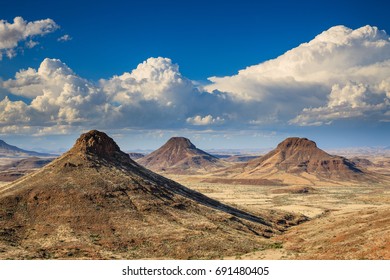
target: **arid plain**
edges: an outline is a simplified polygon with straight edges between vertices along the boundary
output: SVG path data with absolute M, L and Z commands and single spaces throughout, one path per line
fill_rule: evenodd
M 313 188 L 298 185 L 288 186 L 264 186 L 232 184 L 204 183 L 204 177 L 171 176 L 171 178 L 187 186 L 228 204 L 242 208 L 255 213 L 265 209 L 279 209 L 303 214 L 311 220 L 292 228 L 281 235 L 270 238 L 270 246 L 252 253 L 239 256 L 234 256 L 229 258 L 250 259 L 390 259 L 390 186 L 385 184 L 338 185 L 324 184 L 319 183 Z

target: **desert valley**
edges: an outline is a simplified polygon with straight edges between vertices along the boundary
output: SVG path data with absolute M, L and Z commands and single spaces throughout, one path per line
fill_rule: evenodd
M 346 150 L 335 153 L 322 150 L 315 142 L 305 138 L 291 137 L 277 144 L 269 153 L 220 155 L 203 151 L 185 137 L 173 137 L 151 154 L 124 153 L 111 137 L 102 132 L 93 130 L 81 135 L 72 148 L 58 157 L 23 150 L 2 141 L 0 147 L 0 259 L 385 259 L 390 259 L 390 153 L 389 149 Z

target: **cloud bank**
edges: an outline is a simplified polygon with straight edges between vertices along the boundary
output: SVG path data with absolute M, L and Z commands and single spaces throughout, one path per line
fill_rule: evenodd
M 179 67 L 168 58 L 150 58 L 138 65 L 136 69 L 111 78 L 93 82 L 79 76 L 63 62 L 57 59 L 45 59 L 37 70 L 31 68 L 17 72 L 15 78 L 0 82 L 0 93 L 8 92 L 20 97 L 21 101 L 12 101 L 7 97 L 0 101 L 0 133 L 36 133 L 40 134 L 61 133 L 79 128 L 121 129 L 172 129 L 197 127 L 203 129 L 241 129 L 284 126 L 312 126 L 329 125 L 340 120 L 386 122 L 390 121 L 390 40 L 386 32 L 375 27 L 367 26 L 354 30 L 341 26 L 335 26 L 317 36 L 312 40 L 299 46 L 272 60 L 240 70 L 237 75 L 224 77 L 211 77 L 208 85 L 200 87 L 180 73 Z M 51 29 L 36 27 L 41 33 Z
M 354 30 L 348 28 L 344 26 L 335 26 L 317 36 L 312 40 L 299 46 L 272 60 L 241 70 L 237 75 L 226 77 L 212 77 L 208 79 L 213 83 L 205 88 L 210 92 L 217 91 L 227 93 L 236 100 L 248 102 L 255 102 L 259 104 L 259 109 L 267 111 L 267 107 L 277 108 L 282 114 L 278 113 L 278 118 L 291 124 L 303 126 L 329 124 L 339 119 L 354 118 L 371 118 L 376 121 L 378 116 L 385 114 L 389 111 L 390 53 L 390 40 L 387 34 L 376 27 L 367 26 Z
M 171 128 L 180 127 L 186 123 L 187 118 L 200 112 L 212 110 L 213 104 L 224 102 L 220 95 L 204 93 L 198 90 L 190 80 L 182 76 L 177 66 L 169 58 L 149 58 L 132 71 L 95 83 L 79 76 L 63 62 L 57 59 L 45 59 L 37 70 L 31 68 L 19 71 L 14 78 L 2 82 L 2 87 L 14 95 L 30 99 L 30 103 L 22 101 L 12 101 L 6 97 L 0 103 L 0 132 L 11 132 L 14 128 L 16 133 L 25 132 L 54 133 L 56 126 L 60 132 L 65 132 L 75 127 L 98 127 L 103 129 L 116 128 Z M 212 125 L 223 121 L 218 116 L 210 119 L 207 115 L 202 121 L 202 125 Z
M 33 41 L 34 38 L 38 36 L 43 36 L 54 31 L 60 27 L 51 19 L 47 19 L 30 22 L 25 21 L 22 17 L 15 17 L 12 24 L 4 20 L 0 20 L 0 61 L 5 54 L 9 58 L 15 57 L 16 53 L 16 48 L 18 47 L 19 43 L 25 41 L 25 47 L 32 48 L 39 44 L 37 41 Z

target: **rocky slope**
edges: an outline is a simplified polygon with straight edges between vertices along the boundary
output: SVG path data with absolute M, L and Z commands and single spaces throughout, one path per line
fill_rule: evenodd
M 173 137 L 167 141 L 164 145 L 155 151 L 137 161 L 140 164 L 156 172 L 162 173 L 185 174 L 191 174 L 201 172 L 205 172 L 228 166 L 227 163 L 197 148 L 193 145 L 189 139 L 182 137 Z
M 305 138 L 292 137 L 284 140 L 275 149 L 263 156 L 252 160 L 246 163 L 238 164 L 219 173 L 216 175 L 223 176 L 228 176 L 237 179 L 252 179 L 256 178 L 269 179 L 281 183 L 309 184 L 319 180 L 350 181 L 358 181 L 372 179 L 373 176 L 350 161 L 346 158 L 329 154 L 317 147 L 316 143 Z
M 128 154 L 123 153 L 111 138 L 99 131 L 91 131 L 80 136 L 71 150 L 38 171 L 0 188 L 0 259 L 54 258 L 89 259 L 107 259 L 116 258 L 127 259 L 150 258 L 219 258 L 224 255 L 232 255 L 251 251 L 261 247 L 265 238 L 282 232 L 290 226 L 305 221 L 305 217 L 284 212 L 270 211 L 268 215 L 257 216 L 221 203 L 144 168 L 129 158 Z

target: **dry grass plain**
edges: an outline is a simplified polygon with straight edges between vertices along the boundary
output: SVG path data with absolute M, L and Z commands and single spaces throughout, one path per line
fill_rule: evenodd
M 237 256 L 227 256 L 226 259 L 390 259 L 390 183 L 372 184 L 367 183 L 357 184 L 330 184 L 326 182 L 323 186 L 318 181 L 312 188 L 306 185 L 268 186 L 210 183 L 204 182 L 204 177 L 174 175 L 170 178 L 222 202 L 256 213 L 260 213 L 265 209 L 278 209 L 303 214 L 310 218 L 310 221 L 291 228 L 284 233 L 269 239 L 269 245 L 260 250 L 248 254 Z
M 389 180 L 376 184 L 365 183 L 359 184 L 340 184 L 328 182 L 317 182 L 309 187 L 304 177 L 301 183 L 298 179 L 295 184 L 286 186 L 270 185 L 254 185 L 215 183 L 204 182 L 211 177 L 205 175 L 164 175 L 190 188 L 222 202 L 259 215 L 270 210 L 282 210 L 302 214 L 310 218 L 309 221 L 289 229 L 284 233 L 262 241 L 263 245 L 249 253 L 243 254 L 238 252 L 231 255 L 210 255 L 209 258 L 239 259 L 370 259 L 390 259 L 390 185 Z M 369 158 L 376 165 L 368 167 L 369 170 L 390 176 L 390 157 L 377 156 Z M 0 187 L 6 184 L 6 182 L 0 182 Z

